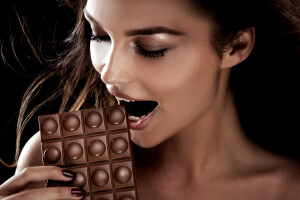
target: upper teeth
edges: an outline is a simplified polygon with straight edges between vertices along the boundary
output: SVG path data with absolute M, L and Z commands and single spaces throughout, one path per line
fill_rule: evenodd
M 129 100 L 117 97 L 116 97 L 118 101 L 122 101 L 131 102 L 136 102 L 133 100 Z

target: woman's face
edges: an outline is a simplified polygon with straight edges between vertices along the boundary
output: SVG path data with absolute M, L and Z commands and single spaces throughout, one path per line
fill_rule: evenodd
M 200 119 L 215 100 L 220 72 L 220 61 L 210 42 L 212 29 L 210 22 L 191 12 L 186 1 L 176 0 L 88 0 L 85 10 L 85 16 L 91 26 L 92 32 L 90 47 L 91 58 L 94 67 L 101 75 L 102 80 L 110 93 L 117 97 L 129 100 L 137 100 L 132 105 L 133 110 L 137 111 L 137 101 L 143 106 L 149 105 L 142 101 L 155 101 L 158 105 L 147 111 L 139 110 L 146 115 L 142 119 L 130 117 L 132 140 L 137 144 L 144 147 L 151 147 L 156 145 L 176 134 L 184 134 L 184 130 L 192 128 Z

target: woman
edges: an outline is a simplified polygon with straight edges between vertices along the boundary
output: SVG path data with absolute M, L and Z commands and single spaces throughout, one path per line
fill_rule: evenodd
M 128 109 L 132 140 L 136 145 L 135 152 L 136 173 L 139 199 L 300 199 L 300 190 L 299 162 L 268 151 L 250 140 L 246 135 L 246 130 L 252 131 L 250 124 L 244 124 L 243 112 L 251 112 L 252 106 L 246 100 L 246 105 L 241 103 L 243 97 L 252 103 L 258 100 L 251 95 L 269 95 L 271 90 L 264 90 L 271 84 L 277 89 L 266 75 L 276 73 L 282 76 L 293 74 L 299 69 L 299 1 L 251 1 L 240 3 L 236 1 L 215 2 L 211 1 L 137 0 L 90 0 L 86 1 L 70 1 L 69 4 L 78 15 L 78 22 L 69 40 L 71 50 L 52 72 L 48 71 L 34 83 L 32 89 L 46 79 L 56 75 L 62 78 L 60 90 L 55 95 L 64 92 L 60 113 L 67 109 L 74 110 L 94 105 L 99 106 L 113 104 L 113 95 L 119 103 L 123 102 Z M 43 181 L 49 179 L 67 181 L 72 179 L 73 173 L 54 167 L 42 167 L 39 134 L 35 134 L 28 142 L 22 151 L 17 166 L 16 175 L 0 186 L 0 196 L 9 199 L 81 199 L 84 191 L 77 188 L 43 188 Z M 82 89 L 76 97 L 73 106 L 69 106 L 78 88 Z M 255 82 L 267 79 L 264 86 Z M 265 102 L 263 96 L 259 96 L 259 102 Z M 258 92 L 250 93 L 249 87 Z M 260 86 L 264 92 L 259 91 L 256 84 Z

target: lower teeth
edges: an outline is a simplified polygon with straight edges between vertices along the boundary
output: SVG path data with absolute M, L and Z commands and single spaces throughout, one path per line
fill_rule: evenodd
M 131 121 L 138 121 L 146 117 L 146 115 L 144 115 L 140 117 L 133 116 L 129 116 L 128 119 Z

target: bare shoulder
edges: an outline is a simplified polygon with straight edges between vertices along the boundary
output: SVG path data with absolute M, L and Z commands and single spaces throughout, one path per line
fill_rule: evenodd
M 42 164 L 42 156 L 40 138 L 40 133 L 38 132 L 32 136 L 25 145 L 22 150 L 19 158 L 18 163 L 16 170 L 16 173 L 18 173 L 23 169 L 27 167 L 34 166 L 41 166 Z
M 282 171 L 281 175 L 280 182 L 278 185 L 278 192 L 282 194 L 281 195 L 282 199 L 300 199 L 300 161 L 296 160 L 288 159 L 286 159 L 284 164 L 282 167 Z

